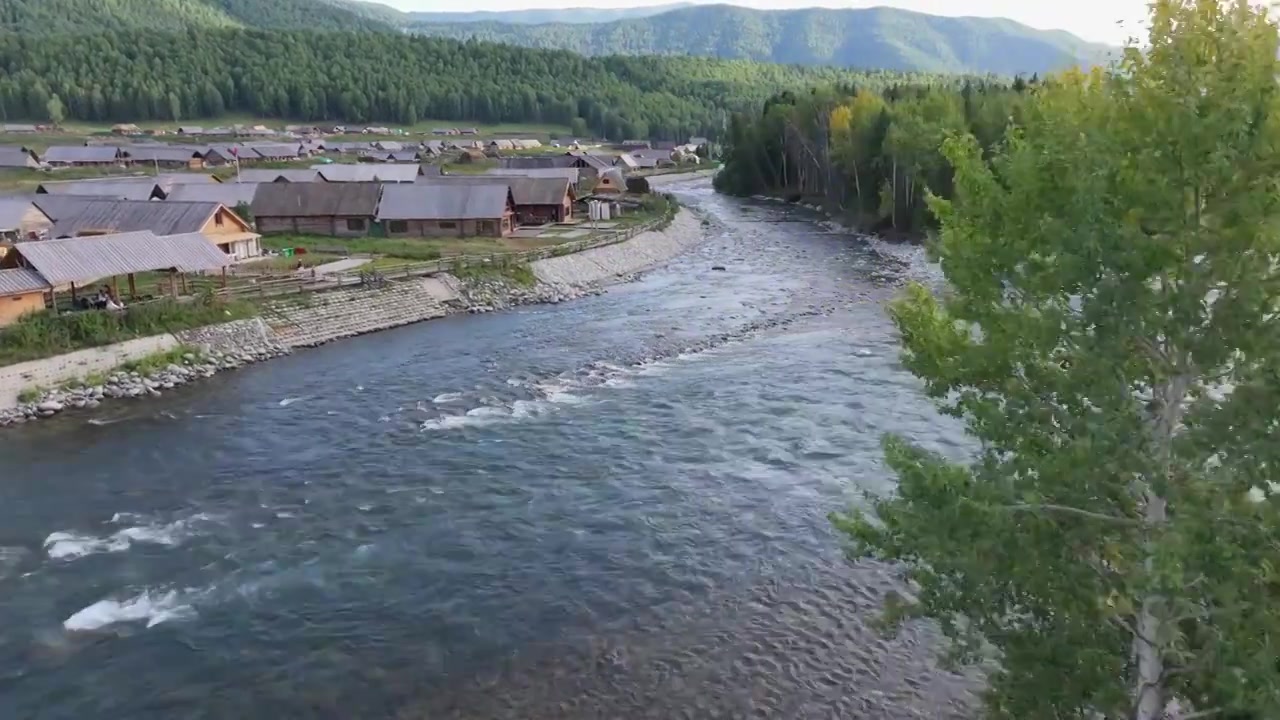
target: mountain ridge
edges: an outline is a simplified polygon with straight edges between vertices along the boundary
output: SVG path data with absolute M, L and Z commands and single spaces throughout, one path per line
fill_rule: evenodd
M 1077 64 L 1088 65 L 1103 61 L 1111 48 L 1084 40 L 1061 30 L 1038 30 L 1006 18 L 944 17 L 885 7 L 842 9 L 757 10 L 726 4 L 683 7 L 650 16 L 599 23 L 526 24 L 503 22 L 416 22 L 407 27 L 411 32 L 466 40 L 470 38 L 531 47 L 568 50 L 585 55 L 661 55 L 686 54 L 781 63 L 913 71 L 1014 75 L 1052 72 Z

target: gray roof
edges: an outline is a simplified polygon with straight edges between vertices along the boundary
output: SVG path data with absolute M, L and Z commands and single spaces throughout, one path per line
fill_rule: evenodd
M 312 168 L 318 172 L 324 180 L 331 183 L 354 182 L 399 182 L 412 183 L 418 175 L 420 167 L 416 164 L 389 164 L 353 165 L 339 164 L 317 165 Z
M 420 153 L 415 150 L 403 150 L 389 153 L 388 156 L 391 161 L 398 162 L 413 163 L 420 159 Z
M 378 209 L 377 220 L 429 220 L 494 219 L 501 218 L 505 213 L 510 190 L 504 182 L 484 185 L 466 184 L 445 185 L 430 183 L 385 185 Z
M 30 197 L 2 197 L 0 201 L 0 231 L 13 231 L 21 228 L 23 218 L 35 205 Z
M 38 194 L 99 197 L 109 199 L 134 200 L 143 201 L 148 200 L 157 194 L 158 185 L 153 177 L 140 177 L 136 178 L 119 178 L 48 182 L 43 183 L 36 189 Z
M 521 176 L 526 177 L 560 177 L 576 183 L 580 177 L 578 168 L 541 168 L 521 169 L 503 168 L 486 170 L 485 175 L 493 175 L 507 177 Z
M 130 146 L 122 149 L 132 160 L 136 162 L 188 162 L 197 154 L 196 150 L 178 147 L 170 147 L 161 145 Z
M 28 132 L 33 133 L 37 131 L 37 127 L 32 124 L 20 124 L 6 123 L 1 125 L 0 126 L 0 132 Z
M 319 173 L 313 169 L 256 169 L 244 168 L 238 175 L 240 182 L 247 183 L 274 182 L 281 178 L 288 182 L 317 182 L 321 180 Z M 227 184 L 234 184 L 237 178 L 233 177 L 227 181 Z
M 518 205 L 560 205 L 571 190 L 572 183 L 565 177 L 533 177 L 522 175 L 486 175 L 455 175 L 423 176 L 418 179 L 419 184 L 442 186 L 477 185 L 481 186 L 505 183 L 510 187 L 514 203 Z
M 201 234 L 189 234 L 161 237 L 150 231 L 141 231 L 120 234 L 14 243 L 14 250 L 51 285 L 87 282 L 110 276 L 170 268 L 185 272 L 211 270 L 226 267 L 232 260 Z
M 669 149 L 637 149 L 627 153 L 632 157 L 638 159 L 670 160 L 673 152 Z
M 112 163 L 116 161 L 119 148 L 112 146 L 65 146 L 55 145 L 48 148 L 44 154 L 43 160 L 48 163 Z
M 0 296 L 6 296 L 24 294 L 40 290 L 47 290 L 51 288 L 50 284 L 35 270 L 28 268 L 14 268 L 12 269 L 0 269 Z
M 275 158 L 295 158 L 299 156 L 299 144 L 255 144 L 241 149 L 241 158 L 252 155 L 245 150 L 251 150 L 252 153 L 266 159 Z
M 502 158 L 500 162 L 503 169 L 532 169 L 565 168 L 574 167 L 578 161 L 577 157 L 569 155 L 550 155 L 548 156 L 516 157 Z
M 55 224 L 52 230 L 53 237 L 67 237 L 80 235 L 89 232 L 103 232 L 125 233 L 139 231 L 151 231 L 158 235 L 166 235 L 195 232 L 199 231 L 220 206 L 218 202 L 173 202 L 94 199 L 83 204 L 77 211 L 65 212 L 66 208 L 58 208 L 62 213 L 55 216 Z M 36 205 L 45 209 L 38 199 Z
M 167 197 L 168 202 L 216 202 L 233 209 L 240 204 L 252 204 L 259 183 L 252 183 L 248 182 L 240 183 L 231 182 L 208 185 L 181 185 L 174 188 Z
M 376 183 L 263 183 L 258 186 L 251 208 L 255 217 L 324 217 L 347 216 L 372 217 L 376 214 L 382 186 Z
M 19 147 L 5 146 L 0 148 L 0 167 L 13 168 L 18 168 L 35 167 L 37 164 L 33 157 L 24 149 Z

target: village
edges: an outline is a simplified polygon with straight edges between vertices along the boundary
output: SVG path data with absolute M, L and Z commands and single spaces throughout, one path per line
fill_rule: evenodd
M 159 299 L 179 300 L 207 292 L 229 297 L 321 290 L 384 276 L 418 274 L 475 263 L 498 266 L 615 241 L 665 211 L 665 198 L 651 194 L 646 176 L 699 168 L 711 155 L 706 138 L 691 138 L 685 143 L 609 143 L 517 137 L 484 137 L 475 128 L 436 128 L 415 136 L 388 128 L 230 126 L 144 130 L 123 124 L 70 145 L 22 141 L 58 139 L 56 129 L 41 126 L 0 124 L 0 137 L 17 141 L 0 149 L 0 326 L 43 311 L 62 313 L 119 309 Z

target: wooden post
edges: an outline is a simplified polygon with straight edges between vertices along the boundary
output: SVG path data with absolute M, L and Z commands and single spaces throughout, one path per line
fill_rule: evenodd
M 227 267 L 223 265 L 221 276 L 221 286 L 224 290 L 227 286 Z
M 181 278 L 182 294 L 185 295 L 189 294 L 188 290 L 187 279 L 185 273 L 181 273 L 180 276 Z
M 134 274 L 130 273 L 127 277 L 127 282 L 131 300 L 136 300 L 137 294 Z
M 74 307 L 77 300 L 77 290 L 76 285 L 73 281 L 70 285 L 72 303 Z
M 120 298 L 118 283 L 118 275 L 112 275 L 112 291 L 116 299 Z

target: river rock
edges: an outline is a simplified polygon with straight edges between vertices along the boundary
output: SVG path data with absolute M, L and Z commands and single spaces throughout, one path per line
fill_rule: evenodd
M 49 400 L 38 404 L 37 409 L 43 413 L 48 413 L 50 414 L 58 412 L 64 409 L 64 405 L 60 402 Z

